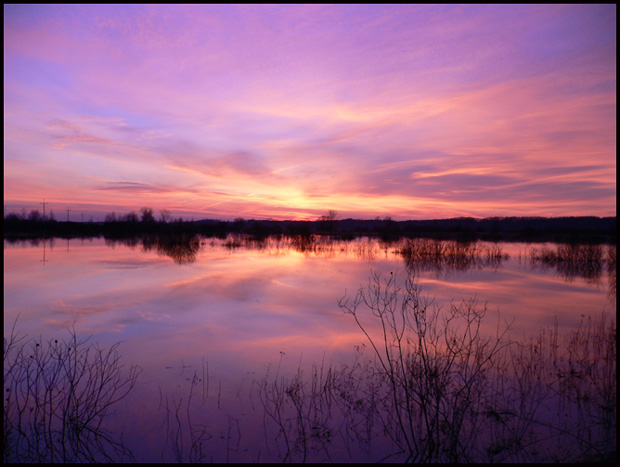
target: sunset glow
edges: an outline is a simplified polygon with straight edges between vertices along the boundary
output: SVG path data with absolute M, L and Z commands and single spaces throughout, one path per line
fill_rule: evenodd
M 186 218 L 314 219 L 334 209 L 340 218 L 391 217 L 396 220 L 460 217 L 523 216 L 616 216 L 616 5 L 343 5 L 4 5 L 4 213 L 42 208 L 43 200 L 58 220 L 102 219 L 108 212 L 127 212 L 147 206 Z

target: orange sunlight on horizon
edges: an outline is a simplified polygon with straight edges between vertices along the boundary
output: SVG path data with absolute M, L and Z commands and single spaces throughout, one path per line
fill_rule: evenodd
M 461 217 L 528 216 L 616 216 L 616 72 L 615 5 L 292 5 L 288 6 L 204 5 L 5 5 L 4 213 L 45 209 L 61 220 L 101 220 L 109 212 L 124 213 L 147 206 L 182 218 L 313 220 L 334 209 L 340 218 L 390 217 L 396 220 Z

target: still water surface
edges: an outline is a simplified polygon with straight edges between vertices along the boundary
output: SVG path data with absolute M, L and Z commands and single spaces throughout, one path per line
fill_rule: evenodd
M 354 348 L 364 342 L 364 336 L 338 305 L 338 298 L 354 295 L 360 286 L 367 284 L 371 271 L 402 277 L 413 269 L 423 294 L 439 306 L 474 297 L 490 311 L 482 331 L 492 334 L 498 323 L 512 322 L 510 335 L 516 339 L 536 335 L 542 328 L 556 323 L 561 330 L 575 328 L 583 317 L 615 312 L 615 275 L 609 275 L 605 260 L 610 247 L 602 246 L 602 267 L 585 271 L 531 259 L 538 250 L 556 248 L 556 244 L 495 243 L 475 242 L 478 251 L 501 251 L 498 257 L 461 262 L 423 260 L 407 262 L 399 251 L 404 245 L 365 238 L 345 242 L 316 239 L 312 243 L 270 238 L 262 242 L 230 237 L 226 239 L 201 238 L 187 248 L 97 239 L 40 241 L 33 243 L 4 244 L 4 321 L 5 337 L 17 319 L 16 331 L 47 340 L 66 337 L 71 326 L 79 337 L 92 336 L 90 341 L 109 346 L 119 341 L 123 363 L 138 365 L 142 370 L 135 389 L 116 406 L 108 422 L 113 430 L 124 431 L 125 441 L 139 461 L 190 460 L 189 440 L 181 447 L 173 438 L 175 414 L 189 414 L 188 393 L 191 388 L 193 424 L 204 428 L 202 459 L 208 461 L 258 461 L 281 460 L 281 454 L 270 444 L 259 402 L 252 389 L 266 374 L 290 374 L 313 365 L 338 365 L 352 361 Z M 348 460 L 352 452 L 342 452 L 343 459 Z

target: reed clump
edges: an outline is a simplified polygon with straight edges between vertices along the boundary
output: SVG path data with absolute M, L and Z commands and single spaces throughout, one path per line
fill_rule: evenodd
M 278 457 L 284 462 L 327 462 L 332 460 L 331 455 L 334 442 L 338 436 L 339 428 L 337 424 L 344 414 L 336 404 L 335 391 L 338 385 L 338 375 L 334 369 L 323 361 L 320 365 L 312 364 L 309 379 L 301 368 L 291 377 L 280 376 L 279 366 L 273 376 L 268 373 L 255 387 L 263 410 L 265 432 L 273 433 L 267 426 L 271 423 L 276 429 L 271 438 Z
M 570 280 L 576 277 L 582 277 L 591 282 L 595 282 L 599 280 L 604 270 L 606 261 L 611 264 L 612 260 L 612 254 L 615 256 L 615 247 L 613 253 L 611 246 L 608 247 L 609 251 L 607 256 L 602 245 L 592 244 L 559 244 L 552 248 L 545 246 L 538 248 L 532 248 L 530 252 L 530 263 L 535 266 L 543 266 L 555 268 L 565 279 Z
M 486 245 L 475 242 L 444 241 L 430 238 L 416 238 L 414 239 L 405 239 L 402 246 L 397 251 L 403 258 L 408 268 L 415 272 L 446 269 L 462 271 L 482 267 L 498 267 L 507 256 L 498 244 Z
M 16 335 L 14 329 L 4 342 L 4 462 L 96 462 L 133 460 L 132 454 L 117 434 L 109 432 L 103 425 L 111 406 L 126 396 L 134 388 L 140 369 L 133 365 L 125 372 L 118 353 L 118 343 L 107 349 L 78 339 L 73 329 L 69 340 L 52 339 L 48 341 Z

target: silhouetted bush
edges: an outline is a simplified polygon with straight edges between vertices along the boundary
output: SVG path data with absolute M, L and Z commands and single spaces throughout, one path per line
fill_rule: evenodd
M 129 393 L 135 385 L 139 369 L 133 365 L 124 375 L 117 350 L 118 343 L 107 350 L 95 344 L 87 345 L 72 331 L 70 340 L 64 341 L 55 339 L 45 342 L 40 339 L 27 339 L 12 332 L 9 338 L 4 340 L 4 462 L 96 462 L 129 460 L 133 458 L 131 451 L 123 444 L 117 433 L 110 433 L 102 425 L 110 407 Z

